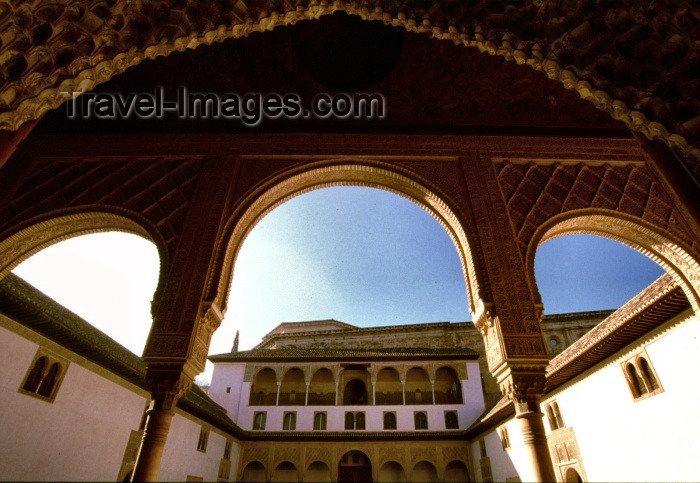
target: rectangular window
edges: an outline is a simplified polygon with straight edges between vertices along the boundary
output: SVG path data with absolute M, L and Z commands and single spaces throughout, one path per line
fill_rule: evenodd
M 394 412 L 384 412 L 383 417 L 384 425 L 384 429 L 387 430 L 396 430 L 397 428 L 397 422 L 396 413 Z
M 197 446 L 197 450 L 202 452 L 206 452 L 207 443 L 208 443 L 209 430 L 207 429 L 202 428 L 201 427 Z
M 314 425 L 313 429 L 316 430 L 326 430 L 327 424 L 327 413 L 325 412 L 315 412 L 314 415 Z
M 418 430 L 427 430 L 428 428 L 428 424 L 427 415 L 426 413 L 421 411 L 422 412 L 415 412 L 414 415 L 415 429 Z
M 255 412 L 254 415 L 253 426 L 253 430 L 265 430 L 266 414 L 266 412 Z
M 225 446 L 223 459 L 228 460 L 230 460 L 231 454 L 232 442 L 231 440 L 227 440 Z
M 226 392 L 228 395 L 231 391 L 231 387 L 226 387 Z

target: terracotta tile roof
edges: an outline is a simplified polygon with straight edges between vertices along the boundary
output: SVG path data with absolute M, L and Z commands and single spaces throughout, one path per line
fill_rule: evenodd
M 612 355 L 627 345 L 691 306 L 682 290 L 667 273 L 658 279 L 591 330 L 583 337 L 575 342 L 551 361 L 547 369 L 547 389 L 550 391 Z

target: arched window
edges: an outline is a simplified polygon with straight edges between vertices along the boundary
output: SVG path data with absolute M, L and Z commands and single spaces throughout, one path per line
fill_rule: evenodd
M 365 416 L 364 412 L 345 412 L 345 430 L 365 430 Z
M 629 385 L 635 399 L 640 397 L 646 393 L 646 388 L 641 382 L 637 373 L 635 366 L 631 363 L 627 363 L 626 367 L 626 371 L 628 378 Z
M 350 412 L 346 412 L 345 417 L 345 429 L 347 430 L 351 430 L 355 429 L 354 424 L 355 426 L 355 420 L 354 413 Z
M 38 390 L 37 394 L 47 397 L 51 397 L 58 376 L 61 368 L 60 364 L 56 362 L 51 365 L 45 377 L 43 378 Z
M 314 415 L 314 430 L 326 430 L 327 424 L 327 416 L 326 412 L 316 412 Z
M 355 413 L 355 429 L 360 430 L 364 430 L 365 428 L 365 413 L 363 412 L 357 412 L 359 413 Z
M 385 412 L 383 417 L 383 421 L 384 429 L 387 430 L 396 430 L 397 428 L 397 421 L 396 414 L 393 412 Z
M 254 416 L 253 425 L 253 430 L 263 430 L 265 429 L 266 417 L 266 413 L 264 412 L 256 412 Z
M 551 405 L 547 405 L 546 407 L 546 411 L 547 417 L 550 427 L 551 431 L 558 429 L 557 421 L 554 415 L 553 410 Z
M 421 367 L 414 367 L 406 372 L 405 392 L 406 398 L 406 404 L 432 404 L 432 386 L 427 372 Z
M 440 368 L 436 371 L 436 377 L 434 389 L 435 400 L 436 404 L 461 404 L 463 401 L 461 389 L 461 383 L 457 374 L 453 368 L 445 366 Z
M 660 388 L 659 384 L 646 358 L 642 357 L 639 357 L 638 362 L 641 375 L 646 385 L 649 392 L 654 392 Z
M 298 368 L 291 368 L 283 376 L 279 391 L 279 405 L 304 405 L 305 401 L 306 385 L 304 372 Z
M 415 429 L 418 430 L 426 430 L 428 429 L 428 425 L 427 416 L 425 412 L 416 412 L 414 415 Z
M 553 411 L 554 418 L 556 419 L 557 428 L 561 428 L 565 427 L 565 425 L 561 414 L 559 408 L 558 404 L 556 401 L 551 404 Z
M 458 429 L 459 426 L 457 414 L 455 411 L 449 411 L 445 412 L 445 425 L 446 429 Z
M 283 430 L 288 431 L 292 431 L 296 429 L 296 413 L 294 412 L 288 412 L 284 414 L 283 423 Z
M 328 368 L 321 368 L 314 373 L 311 379 L 309 388 L 308 401 L 309 405 L 336 405 L 336 387 L 333 373 Z
M 45 367 L 46 367 L 47 361 L 46 357 L 42 356 L 37 359 L 34 365 L 31 370 L 27 376 L 22 388 L 27 391 L 32 392 L 36 392 L 43 376 L 43 372 Z
M 377 375 L 375 389 L 375 405 L 399 405 L 403 404 L 403 390 L 399 374 L 395 368 L 385 367 L 380 370 Z
M 264 368 L 257 373 L 253 379 L 250 395 L 249 404 L 252 405 L 275 405 L 276 403 L 278 389 L 277 382 L 277 376 L 273 369 L 269 368 Z

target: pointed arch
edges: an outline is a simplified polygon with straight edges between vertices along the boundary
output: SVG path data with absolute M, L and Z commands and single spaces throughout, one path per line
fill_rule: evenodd
M 535 252 L 540 245 L 552 239 L 573 234 L 590 234 L 612 239 L 630 247 L 645 255 L 664 268 L 683 290 L 695 312 L 700 314 L 700 257 L 678 240 L 641 219 L 625 214 L 603 209 L 585 209 L 565 213 L 554 217 L 540 227 L 532 238 L 527 250 L 526 261 L 526 269 L 529 282 L 537 293 L 534 266 Z

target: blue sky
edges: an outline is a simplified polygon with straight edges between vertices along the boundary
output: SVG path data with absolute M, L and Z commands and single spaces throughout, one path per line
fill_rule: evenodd
M 247 349 L 259 342 L 262 336 L 281 322 L 332 318 L 359 326 L 470 320 L 465 285 L 456 249 L 442 227 L 426 212 L 405 198 L 382 190 L 353 187 L 337 187 L 313 191 L 290 200 L 267 215 L 247 237 L 236 263 L 226 318 L 212 340 L 210 353 L 229 352 L 236 329 L 240 330 L 240 349 Z M 106 233 L 80 237 L 54 245 L 23 263 L 15 272 L 132 350 L 141 355 L 150 324 L 150 301 L 157 282 L 158 268 L 157 252 L 151 243 L 133 235 Z M 536 254 L 536 276 L 547 314 L 614 308 L 619 307 L 663 273 L 660 267 L 644 256 L 614 241 L 592 236 L 576 235 L 545 242 Z

